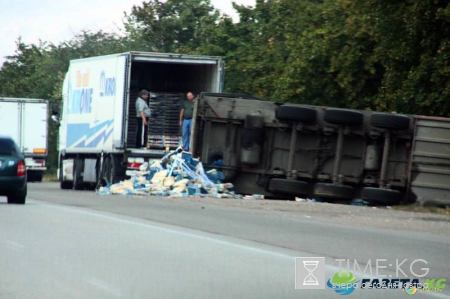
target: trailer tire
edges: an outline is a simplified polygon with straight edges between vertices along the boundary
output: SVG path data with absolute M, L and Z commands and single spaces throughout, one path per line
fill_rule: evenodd
M 282 193 L 294 195 L 308 195 L 310 190 L 309 185 L 308 183 L 303 181 L 283 179 L 277 178 L 272 178 L 269 183 L 269 191 L 273 193 Z
M 336 185 L 329 183 L 317 183 L 314 188 L 314 195 L 317 197 L 325 198 L 330 199 L 342 199 L 349 200 L 354 198 L 354 194 L 355 192 L 353 187 L 345 185 Z
M 410 118 L 405 115 L 401 115 L 385 113 L 372 113 L 370 122 L 372 126 L 380 128 L 396 130 L 405 130 L 409 128 L 410 122 Z
M 402 198 L 402 193 L 396 190 L 370 187 L 364 187 L 361 192 L 361 199 L 370 203 L 378 204 L 395 205 L 400 203 Z
M 353 110 L 343 109 L 335 109 L 329 108 L 331 109 L 326 109 L 324 113 L 324 118 L 325 122 L 333 124 L 341 125 L 354 126 L 359 126 L 363 123 L 364 117 L 364 116 L 361 112 Z
M 74 188 L 73 187 L 73 182 L 67 181 L 63 181 L 63 180 L 62 163 L 61 161 L 59 177 L 60 184 L 60 188 L 65 190 Z
M 276 111 L 276 119 L 283 121 L 297 121 L 305 123 L 313 123 L 316 121 L 317 111 L 313 108 L 304 106 L 288 105 L 281 105 Z

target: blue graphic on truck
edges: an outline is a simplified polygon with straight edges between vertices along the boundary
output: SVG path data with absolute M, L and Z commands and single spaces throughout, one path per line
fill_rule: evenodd
M 97 125 L 91 128 L 89 123 L 71 124 L 67 124 L 67 147 L 78 148 L 95 148 L 100 145 L 103 145 L 111 136 L 113 129 L 112 124 L 114 120 L 108 120 Z

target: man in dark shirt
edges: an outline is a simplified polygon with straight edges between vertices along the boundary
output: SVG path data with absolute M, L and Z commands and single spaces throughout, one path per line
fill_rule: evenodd
M 186 96 L 187 96 L 187 100 L 183 100 L 183 105 L 180 114 L 180 126 L 182 126 L 182 132 L 183 148 L 185 151 L 189 151 L 190 137 L 192 120 L 193 114 L 194 104 L 195 100 L 194 95 L 192 92 L 188 92 Z

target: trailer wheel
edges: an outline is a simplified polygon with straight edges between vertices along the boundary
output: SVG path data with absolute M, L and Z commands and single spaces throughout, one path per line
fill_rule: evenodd
M 360 126 L 363 123 L 364 117 L 362 113 L 358 111 L 353 110 L 341 109 L 333 109 L 329 108 L 331 109 L 326 109 L 324 113 L 324 120 L 328 123 L 340 125 L 356 126 Z
M 316 117 L 317 113 L 315 109 L 310 107 L 303 106 L 289 105 L 281 105 L 276 111 L 276 119 L 284 121 L 297 121 L 305 123 L 313 123 L 316 121 Z
M 350 186 L 344 185 L 336 185 L 329 183 L 317 183 L 315 186 L 314 191 L 314 195 L 317 197 L 332 199 L 344 199 L 349 200 L 354 198 L 354 188 Z
M 83 184 L 81 178 L 81 164 L 82 160 L 78 158 L 76 158 L 74 159 L 73 172 L 73 189 L 76 190 L 82 190 L 83 188 Z
M 371 187 L 364 187 L 361 192 L 361 199 L 366 201 L 370 203 L 378 204 L 393 205 L 401 203 L 402 196 L 401 192 L 397 191 L 397 190 L 377 188 Z
M 270 180 L 269 185 L 269 191 L 273 193 L 282 193 L 296 195 L 305 195 L 309 194 L 309 185 L 307 182 L 294 180 L 290 180 L 277 178 L 274 178 Z
M 67 181 L 63 181 L 63 173 L 62 168 L 63 170 L 62 163 L 61 161 L 60 168 L 60 172 L 59 176 L 60 186 L 61 189 L 72 189 L 73 187 L 73 182 Z
M 385 113 L 374 113 L 371 115 L 371 119 L 370 121 L 372 126 L 380 128 L 398 130 L 405 130 L 409 128 L 410 122 L 410 118 L 405 115 L 401 115 Z

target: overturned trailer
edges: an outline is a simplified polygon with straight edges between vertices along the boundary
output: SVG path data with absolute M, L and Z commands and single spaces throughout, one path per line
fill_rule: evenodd
M 345 201 L 360 199 L 379 204 L 395 204 L 414 201 L 435 203 L 441 205 L 450 205 L 450 119 L 323 107 L 275 103 L 240 94 L 202 93 L 197 101 L 192 132 L 191 149 L 208 166 L 221 169 L 227 181 L 234 183 L 236 190 L 242 193 L 257 193 L 276 198 L 285 198 L 296 196 L 318 198 L 330 201 Z

